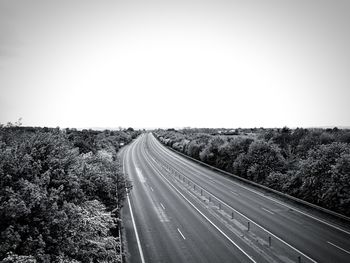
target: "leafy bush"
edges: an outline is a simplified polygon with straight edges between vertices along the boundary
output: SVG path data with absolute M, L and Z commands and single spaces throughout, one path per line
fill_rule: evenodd
M 116 153 L 119 148 L 120 142 L 127 142 L 131 141 L 131 135 L 126 136 L 124 131 L 112 133 L 106 132 L 67 130 L 18 127 L 0 127 L 0 260 L 8 262 L 116 262 L 119 246 L 119 238 L 112 235 L 112 230 L 116 228 L 120 208 L 125 197 L 125 187 L 130 184 L 122 174 Z
M 242 177 L 261 184 L 346 215 L 350 215 L 350 131 L 338 129 L 308 129 L 298 128 L 293 130 L 285 127 L 281 129 L 237 129 L 233 132 L 220 129 L 186 129 L 178 131 L 174 130 L 158 130 L 154 132 L 161 142 L 178 150 L 183 149 L 185 154 L 214 166 Z

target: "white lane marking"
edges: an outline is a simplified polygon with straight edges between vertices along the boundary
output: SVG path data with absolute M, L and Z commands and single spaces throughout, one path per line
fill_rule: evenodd
M 135 169 L 136 167 L 136 171 L 139 178 L 141 182 L 141 183 L 145 183 L 146 182 L 145 178 L 142 173 L 140 169 L 136 166 Z
M 153 192 L 154 191 L 152 187 L 150 187 L 151 191 Z
M 170 222 L 169 218 L 168 217 L 165 212 L 160 205 L 156 204 L 153 202 L 152 201 L 154 209 L 154 210 L 160 221 L 160 222 L 164 223 L 165 222 Z M 142 183 L 145 183 L 146 181 L 146 180 L 142 173 L 140 168 L 138 167 L 136 163 L 136 158 L 135 160 L 135 169 L 139 178 Z M 131 156 L 134 158 L 134 155 Z M 142 147 L 141 149 L 143 149 Z
M 273 215 L 274 215 L 274 212 L 270 211 L 270 210 L 263 207 L 261 207 L 261 209 Z
M 345 252 L 346 253 L 350 254 L 350 251 L 347 250 L 339 246 L 334 244 L 331 242 L 328 241 L 326 242 L 333 246 Z
M 161 205 L 162 207 L 161 207 L 157 205 L 154 206 L 156 211 L 156 213 L 159 218 L 160 222 L 170 222 L 170 221 L 166 214 L 164 210 L 165 210 L 163 206 L 162 205 L 161 203 Z
M 350 235 L 350 231 L 348 231 L 332 224 L 325 221 L 309 214 L 298 209 L 294 207 L 290 206 L 275 199 L 259 192 L 255 190 L 249 188 L 245 186 L 224 177 L 223 178 L 223 179 L 247 190 L 256 194 L 272 201 L 286 207 L 304 215 L 322 223 L 327 225 L 340 231 Z M 183 164 L 189 167 L 192 164 L 187 160 L 181 160 L 180 157 L 185 158 L 179 155 L 177 157 L 174 153 L 169 150 L 165 148 L 167 150 L 159 149 L 171 157 L 173 157 Z M 155 139 L 153 135 L 154 141 Z
M 327 225 L 340 231 L 349 235 L 350 235 L 350 231 L 348 231 L 332 224 L 325 221 L 309 214 L 300 210 L 296 208 L 283 203 L 270 197 L 262 195 L 263 194 L 257 193 L 255 193 L 264 197 L 281 205 L 293 210 L 304 215 L 322 223 Z
M 145 263 L 143 252 L 141 245 L 141 244 L 138 233 L 136 225 L 134 218 L 133 212 L 131 207 L 130 198 L 129 200 L 129 196 L 127 193 L 127 198 L 129 206 L 129 208 L 131 216 L 133 226 L 137 242 L 139 252 L 141 260 L 142 263 Z
M 185 237 L 182 233 L 178 227 L 177 230 L 185 241 L 186 238 Z
M 239 194 L 237 192 L 231 191 L 231 193 L 237 196 L 239 196 Z
M 247 257 L 253 262 L 256 263 L 256 261 L 239 246 L 231 239 L 216 225 L 206 216 L 188 199 L 176 188 L 175 187 L 167 178 L 163 176 L 159 170 L 152 164 L 150 162 L 150 164 L 157 173 L 162 177 L 172 186 L 174 190 L 180 194 L 193 208 L 200 214 L 213 226 L 227 239 L 236 247 Z
M 257 226 L 262 229 L 267 233 L 277 239 L 281 242 L 294 250 L 300 254 L 307 258 L 311 261 L 315 263 L 317 263 L 317 261 L 313 260 L 313 259 L 302 252 L 285 241 L 268 230 L 256 222 L 252 220 L 238 211 L 228 204 L 222 200 L 211 193 L 218 201 L 220 201 L 226 206 L 230 208 L 243 217 L 252 222 Z M 168 181 L 164 176 L 159 173 L 160 175 Z M 152 166 L 154 167 L 153 164 Z M 176 188 L 175 190 L 177 190 Z
M 160 203 L 161 207 L 165 210 L 165 208 L 162 203 Z
M 126 193 L 127 197 L 130 213 L 134 230 L 137 242 L 139 252 L 141 260 L 142 263 L 145 263 L 145 261 L 141 244 L 138 233 L 134 217 L 133 213 L 129 196 L 128 192 L 127 195 Z M 124 175 L 126 175 L 125 170 L 125 154 L 123 158 L 123 171 Z M 129 147 L 128 150 L 130 149 Z

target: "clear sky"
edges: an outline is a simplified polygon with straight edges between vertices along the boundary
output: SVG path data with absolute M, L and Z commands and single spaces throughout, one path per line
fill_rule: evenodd
M 0 123 L 13 122 L 22 117 L 23 125 L 59 127 L 184 127 L 271 127 L 350 126 L 350 1 L 294 0 L 243 0 L 239 1 L 201 0 L 118 1 L 58 0 L 0 0 Z

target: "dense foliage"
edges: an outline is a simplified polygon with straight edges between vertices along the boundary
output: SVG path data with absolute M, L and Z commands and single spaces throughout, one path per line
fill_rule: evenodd
M 116 154 L 121 144 L 129 143 L 133 137 L 137 136 L 137 132 L 129 130 L 119 131 L 65 130 L 45 128 L 18 127 L 10 126 L 0 126 L 0 261 L 5 262 L 117 262 L 117 257 L 119 253 L 120 241 L 117 235 L 119 212 L 129 183 L 122 174 Z
M 326 208 L 350 216 L 350 131 L 339 129 L 305 129 L 301 128 L 291 129 L 285 127 L 281 129 L 249 129 L 221 130 L 209 129 L 157 130 L 154 134 L 165 144 L 189 156 L 239 176 Z

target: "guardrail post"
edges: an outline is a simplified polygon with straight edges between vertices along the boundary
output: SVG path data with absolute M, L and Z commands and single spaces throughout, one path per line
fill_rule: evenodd
M 231 219 L 234 219 L 234 212 L 232 210 L 231 215 Z
M 195 183 L 193 187 L 195 191 Z
M 219 210 L 221 210 L 221 203 L 219 203 Z
M 201 188 L 200 193 L 201 191 L 201 197 L 203 194 L 203 192 Z
M 269 247 L 271 247 L 271 241 L 272 243 L 271 236 L 268 237 Z
M 250 229 L 250 222 L 248 220 L 247 225 L 247 231 L 251 230 Z
M 298 256 L 298 263 L 301 263 L 301 256 Z
M 211 202 L 211 196 L 209 194 L 209 202 Z

